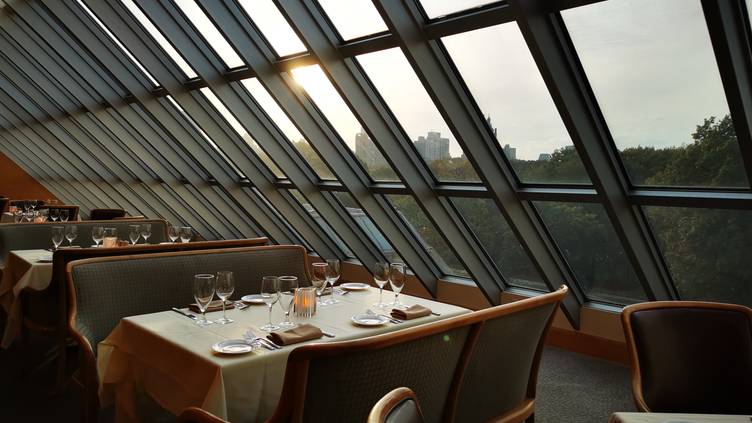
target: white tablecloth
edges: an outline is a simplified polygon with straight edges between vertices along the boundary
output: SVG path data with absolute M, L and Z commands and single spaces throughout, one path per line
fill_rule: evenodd
M 198 406 L 232 422 L 252 422 L 263 421 L 271 416 L 279 399 L 288 355 L 298 344 L 273 351 L 264 349 L 241 356 L 219 356 L 212 353 L 209 347 L 218 341 L 242 337 L 246 329 L 262 326 L 268 320 L 268 309 L 263 305 L 256 305 L 243 310 L 228 310 L 228 316 L 236 321 L 227 325 L 214 324 L 203 328 L 196 325 L 193 320 L 171 311 L 124 318 L 107 339 L 98 345 L 98 366 L 101 386 L 100 395 L 103 405 L 115 403 L 119 421 L 149 421 L 149 415 L 141 415 L 136 404 L 137 393 L 145 392 L 162 407 L 175 414 L 190 406 Z M 319 309 L 313 318 L 292 320 L 308 322 L 336 336 L 309 342 L 330 342 L 367 337 L 470 312 L 466 309 L 415 297 L 405 296 L 403 303 L 424 305 L 441 314 L 407 321 L 401 324 L 390 324 L 368 328 L 356 326 L 349 320 L 351 316 L 363 313 L 378 300 L 378 290 L 373 289 L 367 291 L 353 292 L 341 297 L 342 303 Z M 283 311 L 276 305 L 273 312 L 273 321 L 278 324 L 283 318 Z M 208 313 L 209 320 L 220 317 L 221 312 Z M 385 292 L 385 299 L 392 299 L 391 293 Z
M 17 250 L 9 252 L 0 282 L 0 303 L 8 316 L 6 326 L 0 346 L 6 349 L 19 334 L 22 322 L 20 296 L 21 291 L 27 287 L 36 290 L 46 289 L 50 284 L 52 272 L 52 263 L 40 263 L 36 260 L 42 256 L 51 257 L 52 253 L 45 250 Z
M 745 415 L 720 415 L 698 414 L 655 413 L 647 413 L 619 412 L 612 415 L 609 423 L 748 423 L 752 422 L 752 417 Z
M 13 223 L 15 222 L 13 214 L 5 212 L 0 216 L 0 223 Z

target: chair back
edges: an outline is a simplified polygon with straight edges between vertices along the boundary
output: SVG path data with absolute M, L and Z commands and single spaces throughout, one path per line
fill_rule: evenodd
M 401 387 L 390 392 L 377 402 L 371 411 L 368 418 L 367 423 L 422 423 L 424 420 L 417 397 L 413 391 L 405 387 Z
M 623 310 L 622 318 L 632 369 L 632 386 L 636 404 L 641 411 L 651 412 L 752 415 L 752 309 L 738 305 L 683 301 L 663 301 L 630 305 Z
M 122 209 L 91 209 L 89 215 L 89 220 L 111 220 L 124 217 L 128 213 Z
M 0 197 L 0 213 L 2 213 L 6 212 L 10 204 L 10 199 L 5 197 Z

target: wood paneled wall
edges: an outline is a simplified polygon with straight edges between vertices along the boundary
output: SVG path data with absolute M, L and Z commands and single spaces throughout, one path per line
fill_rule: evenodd
M 0 194 L 8 197 L 12 199 L 56 199 L 56 197 L 19 166 L 4 154 L 0 153 Z

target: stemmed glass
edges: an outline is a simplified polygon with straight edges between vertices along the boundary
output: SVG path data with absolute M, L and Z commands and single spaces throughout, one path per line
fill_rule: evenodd
M 99 244 L 103 241 L 104 235 L 104 227 L 100 226 L 96 226 L 92 228 L 92 238 L 95 243 L 96 247 L 99 247 Z
M 30 202 L 28 201 L 24 201 L 22 204 L 23 211 L 26 213 L 28 213 L 30 209 Z
M 62 243 L 64 238 L 64 227 L 60 226 L 53 226 L 52 229 L 52 236 L 53 250 L 57 250 Z
M 216 320 L 217 323 L 224 324 L 228 324 L 235 321 L 226 317 L 226 300 L 234 293 L 234 275 L 232 271 L 218 271 L 216 277 L 216 293 L 222 302 L 222 309 L 223 313 L 222 318 Z
M 280 299 L 279 284 L 279 278 L 275 276 L 265 276 L 262 278 L 261 295 L 269 310 L 269 323 L 259 328 L 262 330 L 269 332 L 280 329 L 280 327 L 272 323 L 272 311 L 273 305 Z
M 140 226 L 138 225 L 129 225 L 129 238 L 131 242 L 132 246 L 136 244 L 140 238 L 141 234 Z
M 202 314 L 202 320 L 196 320 L 196 324 L 200 326 L 205 326 L 215 323 L 206 319 L 205 312 L 213 298 L 215 291 L 215 276 L 211 274 L 196 274 L 194 277 L 194 298 Z
M 390 264 L 383 262 L 377 262 L 374 267 L 374 271 L 373 275 L 375 283 L 378 285 L 380 294 L 378 303 L 373 305 L 375 307 L 383 309 L 389 306 L 383 302 L 383 289 L 385 285 L 389 282 L 390 274 Z
M 390 274 L 389 279 L 390 285 L 392 289 L 395 294 L 395 300 L 391 307 L 398 309 L 405 309 L 406 307 L 399 302 L 399 295 L 405 284 L 405 280 L 406 266 L 401 263 L 392 263 L 390 266 Z
M 168 228 L 168 236 L 171 242 L 175 243 L 180 237 L 179 228 L 175 226 L 170 225 Z
M 341 276 L 341 271 L 340 260 L 336 259 L 327 259 L 326 278 L 327 281 L 331 287 L 331 298 L 325 302 L 328 304 L 335 304 L 340 302 L 335 298 L 335 292 L 334 285 Z
M 146 244 L 148 244 L 148 239 L 151 235 L 151 224 L 142 224 L 141 227 L 141 237 L 143 237 L 145 245 Z
M 185 227 L 181 227 L 180 230 L 179 235 L 180 233 L 180 239 L 182 243 L 189 243 L 193 236 L 192 232 L 192 228 L 187 226 Z
M 49 209 L 48 214 L 50 219 L 54 222 L 56 222 L 60 216 L 60 210 L 55 208 L 51 208 L 53 209 Z
M 287 328 L 296 326 L 297 325 L 289 320 L 289 314 L 292 308 L 294 300 L 294 295 L 295 291 L 298 287 L 298 279 L 294 276 L 281 276 L 279 279 L 279 290 L 280 296 L 279 301 L 282 308 L 285 313 L 285 321 L 281 323 L 278 326 Z
M 67 241 L 68 239 L 69 246 L 72 246 L 72 242 L 77 238 L 78 233 L 78 229 L 76 225 L 66 225 L 65 230 L 65 237 Z
M 318 299 L 318 303 L 322 305 L 324 304 L 321 299 L 321 295 L 326 285 L 327 279 L 327 263 L 322 263 L 318 262 L 312 264 L 312 276 L 311 281 L 312 285 L 316 288 L 316 294 Z
M 61 209 L 63 210 L 59 210 L 59 212 L 60 220 L 63 222 L 67 222 L 69 219 L 69 211 L 66 209 Z

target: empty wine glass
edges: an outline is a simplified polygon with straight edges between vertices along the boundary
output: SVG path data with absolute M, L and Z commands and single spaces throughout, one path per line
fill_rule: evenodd
M 285 320 L 278 326 L 287 328 L 296 326 L 297 325 L 289 320 L 289 314 L 293 306 L 295 290 L 298 288 L 298 278 L 294 276 L 281 276 L 279 279 L 279 289 L 280 295 L 279 302 L 285 314 Z
M 385 285 L 389 282 L 390 272 L 390 264 L 383 262 L 377 262 L 374 266 L 374 271 L 373 275 L 375 283 L 379 286 L 379 302 L 372 306 L 383 309 L 388 307 L 388 305 L 383 303 L 383 289 Z
M 318 262 L 312 264 L 312 276 L 311 281 L 312 285 L 316 288 L 316 294 L 318 299 L 318 303 L 323 305 L 323 302 L 321 300 L 321 295 L 326 285 L 327 277 L 327 263 L 322 263 Z
M 335 298 L 335 293 L 334 284 L 337 282 L 341 275 L 341 271 L 340 260 L 336 259 L 328 259 L 327 262 L 326 275 L 326 279 L 328 283 L 331 287 L 331 298 L 327 300 L 326 304 L 335 304 L 340 302 Z
M 205 312 L 213 298 L 215 291 L 215 276 L 211 274 L 198 274 L 194 276 L 194 298 L 202 315 L 202 319 L 196 320 L 196 324 L 200 326 L 205 326 L 215 323 L 206 319 Z
M 59 212 L 60 220 L 63 222 L 67 222 L 69 219 L 70 215 L 68 210 L 66 209 L 61 209 L 63 210 L 59 210 Z
M 170 225 L 168 228 L 168 236 L 171 242 L 175 243 L 180 237 L 180 235 L 179 228 L 175 226 Z
M 138 225 L 129 225 L 129 238 L 131 242 L 132 246 L 136 244 L 140 238 L 141 234 L 140 226 Z
M 28 212 L 29 211 L 31 206 L 29 201 L 25 201 L 22 203 L 22 207 L 24 212 Z
M 399 295 L 405 284 L 405 280 L 406 266 L 401 263 L 392 263 L 390 266 L 390 274 L 389 279 L 390 285 L 392 289 L 395 294 L 395 300 L 391 307 L 401 309 L 407 308 L 399 302 Z
M 280 329 L 280 327 L 272 323 L 272 309 L 274 304 L 278 301 L 280 296 L 279 291 L 279 278 L 275 276 L 265 276 L 262 278 L 261 291 L 261 295 L 269 310 L 269 323 L 259 328 L 262 330 L 269 332 Z
M 60 210 L 56 208 L 50 208 L 48 212 L 49 218 L 54 222 L 56 222 L 60 216 Z
M 67 225 L 65 228 L 65 237 L 67 241 L 68 239 L 69 246 L 72 246 L 72 242 L 77 238 L 78 234 L 78 227 L 75 225 Z
M 99 244 L 103 241 L 104 237 L 104 227 L 100 226 L 94 226 L 92 229 L 92 238 L 95 243 L 95 247 L 99 247 Z
M 226 317 L 226 300 L 234 293 L 234 275 L 232 271 L 218 271 L 216 277 L 216 293 L 222 302 L 222 309 L 223 313 L 222 318 L 216 320 L 217 323 L 224 324 L 232 323 L 234 320 L 230 319 Z
M 193 236 L 192 232 L 192 228 L 190 227 L 184 226 L 186 227 L 181 227 L 179 232 L 180 236 L 180 239 L 182 243 L 189 243 Z
M 151 235 L 151 224 L 142 224 L 141 227 L 141 236 L 144 240 L 144 244 L 148 244 L 148 239 Z
M 52 229 L 52 237 L 51 235 L 53 246 L 53 250 L 57 250 L 62 243 L 64 238 L 64 228 L 61 226 L 53 226 Z

